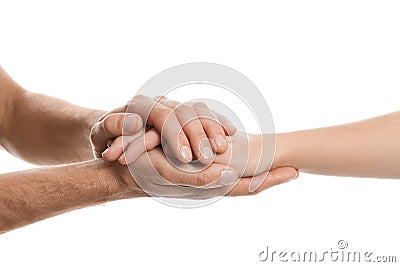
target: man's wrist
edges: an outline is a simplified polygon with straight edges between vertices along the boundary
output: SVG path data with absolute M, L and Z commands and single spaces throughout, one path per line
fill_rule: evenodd
M 95 159 L 87 162 L 77 163 L 77 166 L 83 167 L 82 171 L 87 173 L 94 178 L 95 185 L 91 186 L 91 188 L 87 188 L 89 195 L 92 190 L 99 192 L 97 193 L 93 192 L 93 196 L 98 195 L 98 197 L 94 199 L 96 204 L 109 201 L 147 196 L 135 182 L 126 166 L 121 165 L 117 162 L 108 162 L 102 159 Z M 91 179 L 89 176 L 85 179 Z
M 134 179 L 127 166 L 123 165 L 116 161 L 114 162 L 108 162 L 101 159 L 97 159 L 100 165 L 105 166 L 105 171 L 111 180 L 112 182 L 108 190 L 109 194 L 109 200 L 124 199 L 140 197 L 148 196 L 137 184 Z
M 84 129 L 87 136 L 89 136 L 91 131 L 93 127 L 106 112 L 106 111 L 92 109 L 88 109 L 88 111 L 85 117 L 85 129 Z

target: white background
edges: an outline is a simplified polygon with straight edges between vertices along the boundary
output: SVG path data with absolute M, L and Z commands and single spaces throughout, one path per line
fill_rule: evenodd
M 246 74 L 262 91 L 271 108 L 277 132 L 289 131 L 344 123 L 398 110 L 400 81 L 400 4 L 395 1 L 155 1 L 0 1 L 0 63 L 12 77 L 28 90 L 53 95 L 83 106 L 108 110 L 126 102 L 145 81 L 162 70 L 183 63 L 201 61 L 221 63 Z M 394 180 L 327 177 L 302 174 L 297 180 L 271 189 L 253 197 L 227 198 L 207 207 L 196 209 L 180 209 L 168 207 L 150 199 L 125 200 L 71 212 L 0 236 L 0 266 L 153 266 L 157 264 L 171 266 L 258 266 L 270 264 L 258 262 L 258 253 L 267 246 L 276 250 L 324 251 L 337 248 L 336 244 L 339 239 L 348 240 L 350 251 L 373 251 L 377 255 L 400 255 L 396 249 L 400 246 L 398 206 L 400 183 Z M 7 172 L 33 167 L 0 151 L 0 172 Z

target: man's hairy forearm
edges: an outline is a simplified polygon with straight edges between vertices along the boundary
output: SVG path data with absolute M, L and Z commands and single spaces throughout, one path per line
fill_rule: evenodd
M 77 162 L 92 159 L 93 155 L 90 144 L 89 135 L 91 127 L 104 112 L 79 107 L 53 97 L 29 92 L 25 92 L 16 98 L 11 122 L 5 133 L 6 138 L 5 148 L 11 153 L 27 161 L 37 164 L 46 164 L 44 165 Z
M 318 174 L 344 176 L 365 177 L 400 178 L 400 111 L 382 116 L 358 122 L 337 126 L 279 134 L 276 139 L 276 155 L 273 167 L 280 166 L 291 166 L 305 172 Z
M 58 166 L 49 167 L 5 174 L 0 174 L 0 233 L 4 232 L 47 218 L 72 210 L 93 205 L 112 200 L 130 197 L 135 197 L 140 195 L 139 190 L 132 189 L 131 184 L 133 180 L 128 176 L 129 182 L 125 182 L 123 178 L 119 176 L 119 168 L 118 163 L 108 163 L 100 159 L 80 163 Z
M 23 89 L 14 82 L 11 79 L 0 65 L 0 146 L 4 148 L 5 137 L 4 133 L 10 120 L 9 116 L 10 112 L 9 110 L 12 109 L 14 96 L 20 93 Z M 12 94 L 9 92 L 13 92 Z
M 89 133 L 92 126 L 105 111 L 101 111 L 83 108 L 53 97 L 26 91 L 8 76 L 6 72 L 0 66 L 0 141 L 0 145 L 12 154 L 32 163 L 45 165 L 77 162 L 92 159 L 93 157 L 89 139 Z

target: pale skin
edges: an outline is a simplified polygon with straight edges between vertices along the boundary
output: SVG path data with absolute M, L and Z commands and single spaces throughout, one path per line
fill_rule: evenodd
M 273 163 L 271 168 L 276 168 L 282 166 L 291 166 L 305 173 L 335 176 L 366 177 L 375 178 L 400 178 L 400 112 L 393 113 L 357 122 L 337 126 L 276 134 L 276 151 Z M 250 135 L 250 163 L 262 156 L 261 142 L 267 140 L 266 135 Z M 253 175 L 264 171 L 267 167 L 260 164 L 257 170 L 254 165 L 248 164 L 244 175 Z M 229 161 L 228 152 L 216 156 L 215 162 L 223 164 Z M 231 142 L 239 144 L 235 148 L 239 148 L 244 144 L 241 135 L 234 135 Z M 240 169 L 241 164 L 233 160 L 232 167 Z
M 277 151 L 276 158 L 272 167 L 283 166 L 292 166 L 303 172 L 316 174 L 342 176 L 363 177 L 392 178 L 400 178 L 400 112 L 395 112 L 389 114 L 357 122 L 331 127 L 280 134 L 277 135 Z
M 0 67 L 0 147 L 29 162 L 39 165 L 55 165 L 29 170 L 0 174 L 0 234 L 65 212 L 113 200 L 148 196 L 135 182 L 127 168 L 117 162 L 107 162 L 100 158 L 93 159 L 92 145 L 96 157 L 101 156 L 101 152 L 106 149 L 108 144 L 124 133 L 127 136 L 135 136 L 143 123 L 137 115 L 111 112 L 104 117 L 104 111 L 83 108 L 52 97 L 29 92 L 19 85 Z M 228 195 L 234 196 L 255 194 L 270 187 L 287 181 L 297 176 L 297 170 L 290 167 L 278 168 L 259 175 L 267 178 L 257 192 L 249 192 L 248 187 L 251 179 L 246 178 L 238 179 L 236 170 L 223 164 L 213 163 L 202 172 L 192 173 L 183 172 L 170 165 L 161 150 L 155 144 L 147 154 L 157 172 L 169 182 L 195 187 L 201 186 L 222 178 L 224 172 L 230 183 L 238 181 Z M 202 128 L 199 133 L 209 137 L 224 133 L 220 127 L 210 132 Z M 144 171 L 149 169 L 141 155 L 137 161 L 135 169 Z M 227 143 L 215 148 L 217 153 L 228 149 Z M 201 191 L 199 195 L 210 196 L 207 190 Z M 126 127 L 122 126 L 124 121 L 136 126 Z M 191 140 L 190 135 L 185 133 L 186 140 Z M 199 151 L 192 154 L 202 156 Z M 184 145 L 185 140 L 176 144 Z M 150 127 L 152 133 L 157 131 Z M 156 121 L 152 123 L 164 123 Z M 160 139 L 156 136 L 155 141 Z

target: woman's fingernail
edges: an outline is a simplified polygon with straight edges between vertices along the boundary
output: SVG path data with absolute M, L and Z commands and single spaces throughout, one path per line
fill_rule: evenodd
M 212 159 L 213 157 L 213 153 L 210 147 L 206 146 L 204 146 L 203 148 L 202 146 L 200 153 L 201 151 L 201 157 L 207 160 Z
M 137 125 L 139 124 L 138 115 L 134 114 L 133 114 L 126 117 L 124 123 L 124 131 L 127 133 L 134 133 L 138 130 L 139 126 Z
M 216 137 L 215 135 L 215 140 L 214 140 L 216 145 L 220 147 L 222 146 L 226 146 L 227 144 L 226 140 L 224 139 L 226 138 L 221 135 L 217 135 Z
M 231 185 L 235 184 L 238 179 L 238 178 L 237 174 L 233 171 L 229 169 L 226 169 L 221 171 L 221 176 L 219 179 L 219 184 L 222 185 Z
M 192 156 L 191 149 L 187 146 L 182 146 L 180 150 L 181 156 L 187 160 L 191 161 L 192 160 Z

